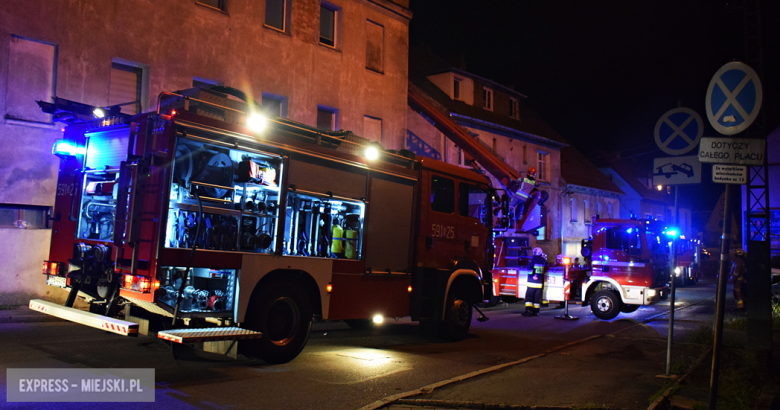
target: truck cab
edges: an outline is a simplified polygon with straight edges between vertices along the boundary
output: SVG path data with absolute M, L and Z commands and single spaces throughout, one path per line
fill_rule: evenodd
M 636 310 L 639 306 L 657 303 L 666 292 L 669 276 L 668 260 L 665 243 L 657 223 L 649 220 L 621 219 L 594 219 L 590 261 L 590 278 L 582 287 L 582 305 L 590 304 L 595 315 L 602 319 L 612 319 L 622 312 L 628 313 Z

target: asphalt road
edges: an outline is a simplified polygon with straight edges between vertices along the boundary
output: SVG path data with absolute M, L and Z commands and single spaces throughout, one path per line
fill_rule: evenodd
M 491 320 L 484 322 L 473 321 L 469 337 L 463 342 L 449 343 L 419 333 L 417 324 L 407 320 L 391 321 L 376 329 L 354 330 L 339 322 L 315 324 L 308 344 L 300 356 L 286 365 L 272 365 L 244 359 L 234 360 L 214 355 L 184 361 L 174 360 L 168 346 L 152 337 L 126 338 L 65 321 L 30 323 L 0 323 L 0 368 L 156 368 L 156 403 L 93 404 L 77 403 L 5 403 L 6 371 L 1 373 L 2 393 L 0 407 L 26 409 L 53 408 L 147 408 L 188 409 L 192 408 L 215 409 L 263 408 L 272 409 L 356 409 L 386 397 L 499 364 L 525 358 L 553 347 L 594 335 L 611 333 L 641 323 L 648 329 L 666 335 L 668 301 L 617 316 L 613 321 L 598 321 L 587 307 L 572 306 L 569 313 L 580 318 L 576 321 L 564 321 L 553 319 L 563 311 L 556 307 L 543 308 L 541 316 L 530 318 L 519 315 L 525 308 L 520 304 L 505 304 L 484 310 Z M 704 309 L 695 304 L 715 297 L 715 284 L 703 282 L 695 286 L 679 289 L 676 307 L 686 307 L 676 313 L 675 336 L 680 337 L 712 316 L 711 307 Z

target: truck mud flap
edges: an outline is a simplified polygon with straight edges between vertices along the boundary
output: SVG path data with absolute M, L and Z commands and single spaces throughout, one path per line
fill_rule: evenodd
M 138 336 L 138 324 L 122 320 L 100 315 L 71 308 L 42 300 L 35 299 L 30 301 L 29 305 L 30 309 L 53 316 L 66 320 L 124 336 Z

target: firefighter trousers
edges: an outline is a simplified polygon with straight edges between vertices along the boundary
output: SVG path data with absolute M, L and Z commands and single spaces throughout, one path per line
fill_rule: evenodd
M 736 304 L 738 309 L 745 309 L 745 301 L 744 297 L 746 292 L 746 281 L 740 277 L 734 280 L 733 289 L 733 293 Z
M 533 308 L 538 310 L 541 306 L 542 294 L 542 289 L 540 286 L 539 288 L 527 287 L 525 298 L 525 304 L 526 308 Z

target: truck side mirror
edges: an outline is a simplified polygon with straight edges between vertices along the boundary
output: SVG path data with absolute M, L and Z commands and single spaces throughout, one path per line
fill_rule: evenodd
M 501 197 L 501 208 L 502 214 L 503 216 L 507 216 L 509 212 L 509 206 L 510 201 L 509 197 L 505 192 Z

